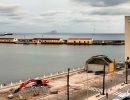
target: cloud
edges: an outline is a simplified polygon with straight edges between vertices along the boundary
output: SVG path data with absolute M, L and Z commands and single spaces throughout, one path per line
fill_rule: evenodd
M 0 4 L 0 16 L 6 17 L 14 19 L 20 19 L 25 15 L 27 14 L 21 10 L 20 7 L 21 6 L 15 5 L 10 5 Z
M 84 4 L 87 4 L 91 6 L 98 7 L 105 7 L 119 5 L 125 3 L 126 3 L 130 2 L 130 0 L 74 0 L 72 1 Z
M 99 16 L 101 17 L 97 16 L 93 16 L 89 17 L 91 16 L 85 16 L 87 17 L 82 17 L 74 18 L 70 21 L 74 23 L 80 23 L 80 24 L 84 23 L 82 24 L 87 23 L 103 23 L 107 21 L 110 22 L 114 22 L 112 21 L 116 19 L 113 18 L 113 19 L 110 17 L 105 17 L 105 18 L 104 20 L 104 16 Z
M 91 12 L 88 13 L 91 15 L 130 15 L 130 8 L 124 7 L 126 8 L 122 7 L 106 7 L 108 8 L 100 9 L 96 9 Z
M 79 23 L 83 23 L 92 22 L 96 22 L 101 21 L 101 20 L 89 18 L 77 18 L 76 20 L 76 18 L 72 20 L 72 22 Z
M 12 16 L 11 19 L 18 20 L 23 19 L 23 17 L 21 16 Z
M 50 18 L 46 17 L 48 18 L 44 18 L 40 16 L 36 17 L 33 17 L 32 20 L 33 21 L 37 23 L 38 21 L 39 25 L 41 22 L 41 24 L 46 23 L 53 23 L 54 21 L 54 19 Z
M 55 16 L 56 15 L 66 13 L 63 11 L 47 11 L 45 12 L 44 12 L 40 15 L 43 16 L 48 16 L 46 17 L 51 16 Z
M 11 23 L 3 21 L 0 21 L 0 25 L 6 25 L 11 24 Z
M 48 23 L 52 24 L 56 23 L 54 24 L 60 24 L 60 23 L 64 24 L 68 19 L 69 21 L 68 16 L 72 15 L 71 14 L 71 12 L 66 10 L 50 10 L 45 12 L 44 12 L 39 15 L 35 16 L 32 17 L 32 20 L 37 23 L 37 22 L 43 24 L 44 23 L 48 24 Z
M 3 16 L 17 16 L 17 13 L 16 13 L 18 9 L 18 6 L 12 6 L 0 5 L 0 15 Z
M 115 30 L 114 26 L 119 25 L 117 24 L 122 25 L 123 21 L 124 21 L 123 16 L 121 17 L 118 16 L 123 15 L 130 14 L 130 10 L 129 3 L 126 2 L 130 1 L 130 0 L 60 0 L 65 2 L 63 3 L 57 1 L 53 6 L 53 3 L 48 1 L 41 0 L 38 2 L 33 3 L 25 0 L 21 0 L 20 2 L 16 2 L 17 0 L 14 1 L 2 0 L 3 2 L 0 3 L 0 25 L 1 29 L 5 30 L 9 30 L 12 31 L 13 29 L 17 31 L 30 31 L 34 32 L 41 30 L 47 30 L 58 29 L 56 30 L 75 32 L 73 31 L 82 32 L 91 31 L 91 24 L 93 24 L 94 23 L 97 28 L 97 30 L 102 30 L 103 33 L 105 29 L 103 28 L 108 25 L 112 26 L 113 30 Z M 35 8 L 35 4 L 39 6 Z M 120 30 L 122 26 L 119 26 Z
M 124 16 L 129 15 L 130 15 L 130 5 L 129 7 L 130 4 L 128 3 L 123 3 L 125 4 L 116 5 L 113 7 L 108 7 L 110 6 L 106 7 L 99 7 L 85 6 L 80 6 L 80 9 L 76 9 L 75 13 L 76 11 L 79 15 L 80 13 L 82 17 L 83 15 L 85 17 L 86 16 L 99 15 L 101 15 L 96 17 L 99 17 L 105 15 L 106 17 L 106 15 L 110 16 L 108 15 L 112 16 L 111 15 L 115 16 L 119 16 L 126 15 Z

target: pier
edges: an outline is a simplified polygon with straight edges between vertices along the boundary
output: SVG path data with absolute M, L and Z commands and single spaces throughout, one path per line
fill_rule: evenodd
M 123 40 L 94 40 L 93 43 L 93 45 L 124 45 L 125 43 L 125 41 Z
M 56 44 L 63 45 L 61 44 L 72 45 L 124 45 L 125 43 L 125 41 L 123 40 L 94 40 L 91 38 L 70 38 L 66 39 L 58 38 L 39 38 L 27 39 L 23 39 L 9 38 L 0 38 L 0 43 L 7 43 L 22 44 L 44 44 L 42 45 L 47 44 Z

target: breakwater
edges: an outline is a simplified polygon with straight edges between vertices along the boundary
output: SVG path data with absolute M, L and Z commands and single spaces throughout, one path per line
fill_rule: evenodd
M 123 40 L 94 40 L 93 43 L 93 45 L 124 45 L 125 43 L 125 41 Z
M 124 45 L 125 43 L 125 41 L 123 40 L 94 40 L 91 38 L 70 38 L 66 39 L 58 38 L 39 38 L 27 39 L 23 39 L 9 38 L 0 38 L 0 43 L 7 43 L 22 44 L 27 44 L 25 45 L 32 44 L 60 44 L 75 45 Z

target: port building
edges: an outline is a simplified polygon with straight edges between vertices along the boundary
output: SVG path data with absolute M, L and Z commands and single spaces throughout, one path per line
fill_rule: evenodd
M 18 42 L 16 43 L 27 44 L 31 44 L 32 43 L 32 39 L 18 39 Z
M 91 38 L 68 38 L 67 40 L 67 44 L 92 44 L 93 43 L 93 39 Z
M 0 43 L 14 43 L 18 40 L 16 38 L 0 38 Z
M 64 43 L 64 40 L 61 38 L 33 38 L 32 41 L 34 43 L 48 44 L 60 44 Z
M 88 72 L 92 72 L 96 73 L 101 72 L 102 74 L 103 70 L 105 64 L 105 69 L 106 73 L 113 73 L 115 68 L 114 69 L 114 64 L 112 60 L 106 56 L 104 55 L 96 55 L 98 56 L 93 56 L 89 59 L 86 61 L 86 69 Z
M 130 16 L 125 16 L 125 59 L 128 57 L 130 57 Z

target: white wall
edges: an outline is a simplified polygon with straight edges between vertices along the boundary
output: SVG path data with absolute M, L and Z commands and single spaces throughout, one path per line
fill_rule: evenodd
M 130 16 L 125 16 L 125 59 L 128 57 L 130 57 Z
M 103 71 L 104 65 L 92 64 L 88 64 L 88 71 L 95 71 L 93 72 L 98 71 Z M 107 73 L 108 69 L 108 67 L 107 65 L 105 70 L 106 70 Z

